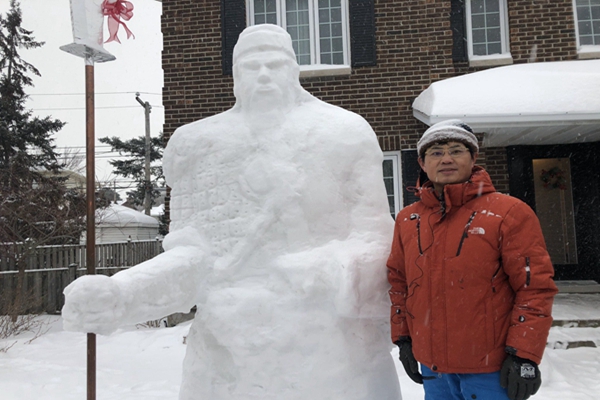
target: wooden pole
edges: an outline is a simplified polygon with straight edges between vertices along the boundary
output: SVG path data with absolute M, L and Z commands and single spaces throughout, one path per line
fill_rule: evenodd
M 87 220 L 86 231 L 86 271 L 88 275 L 96 275 L 95 230 L 95 144 L 94 63 L 111 61 L 115 60 L 115 56 L 106 51 L 102 47 L 102 31 L 99 38 L 94 27 L 101 27 L 103 20 L 102 6 L 99 1 L 77 0 L 71 0 L 71 13 L 73 25 L 73 32 L 74 42 L 60 47 L 60 49 L 85 60 L 86 136 L 86 216 Z M 96 400 L 96 334 L 87 332 L 87 400 Z M 90 47 L 88 42 L 96 41 L 96 46 Z M 97 13 L 90 12 L 97 6 Z
M 85 67 L 86 105 L 86 197 L 87 201 L 86 216 L 87 223 L 86 238 L 86 266 L 88 275 L 95 275 L 96 271 L 95 264 L 96 263 L 95 256 L 95 119 L 94 110 L 95 106 L 94 101 L 94 61 L 90 58 L 86 58 Z M 87 400 L 96 400 L 96 335 L 93 333 L 87 333 Z

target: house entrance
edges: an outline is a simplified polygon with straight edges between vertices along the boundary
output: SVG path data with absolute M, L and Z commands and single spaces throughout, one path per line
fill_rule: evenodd
M 540 146 L 515 146 L 507 148 L 509 171 L 510 194 L 523 200 L 534 209 L 540 221 L 548 250 L 555 268 L 555 280 L 594 280 L 600 283 L 600 174 L 598 166 L 600 159 L 600 143 L 589 143 L 587 144 Z
M 543 158 L 532 160 L 533 166 L 533 176 L 536 212 L 540 222 L 549 254 L 554 264 L 578 264 L 575 228 L 570 162 L 569 158 Z

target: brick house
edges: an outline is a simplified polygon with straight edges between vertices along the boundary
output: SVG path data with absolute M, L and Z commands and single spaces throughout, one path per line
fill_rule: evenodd
M 392 215 L 415 198 L 406 188 L 415 184 L 417 178 L 416 143 L 433 116 L 417 117 L 412 103 L 434 83 L 490 69 L 532 62 L 576 62 L 600 58 L 600 4 L 589 0 L 548 0 L 526 1 L 488 0 L 407 1 L 371 0 L 164 0 L 162 15 L 165 124 L 164 131 L 167 138 L 181 125 L 225 111 L 234 104 L 231 56 L 238 35 L 247 25 L 268 22 L 284 26 L 292 36 L 301 71 L 301 84 L 316 97 L 362 115 L 373 127 L 385 156 L 384 173 Z M 499 146 L 485 146 L 486 135 L 502 134 L 502 129 L 494 129 L 494 120 L 501 126 L 503 116 L 497 115 L 482 128 L 476 129 L 482 141 L 479 163 L 489 171 L 497 190 L 522 198 L 539 213 L 559 280 L 600 280 L 600 236 L 594 228 L 600 224 L 600 212 L 590 206 L 600 200 L 598 168 L 600 140 L 582 144 L 568 140 L 542 145 L 508 141 Z M 535 196 L 541 171 L 546 171 L 543 178 L 560 187 L 550 196 Z M 585 121 L 587 133 L 600 133 L 600 109 Z M 557 133 L 537 120 L 539 134 L 548 136 Z M 531 124 L 518 129 L 532 129 Z

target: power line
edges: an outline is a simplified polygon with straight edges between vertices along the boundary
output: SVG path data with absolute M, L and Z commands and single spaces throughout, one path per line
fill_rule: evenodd
M 57 149 L 65 149 L 63 150 L 72 149 L 84 149 L 87 147 L 84 145 L 80 145 L 82 146 L 58 146 L 54 148 Z M 97 145 L 94 147 L 99 148 L 109 148 L 112 146 L 108 145 Z
M 76 107 L 72 108 L 32 108 L 32 110 L 37 111 L 44 111 L 65 110 L 85 110 L 85 107 Z M 138 106 L 106 106 L 104 107 L 95 107 L 95 109 L 113 109 L 132 108 L 138 108 Z M 152 107 L 160 108 L 164 108 L 164 106 L 162 105 L 152 105 Z
M 28 95 L 30 96 L 72 96 L 85 95 L 85 93 L 32 93 Z M 96 92 L 93 94 L 98 95 L 104 95 L 127 94 L 134 94 L 136 93 L 152 95 L 162 95 L 162 93 L 146 92 L 99 92 L 101 93 Z

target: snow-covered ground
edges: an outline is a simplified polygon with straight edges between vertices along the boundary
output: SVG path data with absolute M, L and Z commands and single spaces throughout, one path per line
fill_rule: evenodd
M 190 326 L 190 322 L 171 328 L 126 327 L 109 336 L 97 336 L 97 399 L 102 400 L 176 400 L 181 376 L 181 365 L 185 350 L 184 338 Z M 63 331 L 60 316 L 46 316 L 50 331 L 28 344 L 26 335 L 0 341 L 0 348 L 15 343 L 6 353 L 0 353 L 0 399 L 5 400 L 80 400 L 86 397 L 86 335 Z M 534 399 L 539 400 L 586 400 L 597 399 L 600 392 L 600 348 L 576 348 L 567 350 L 547 349 L 541 368 L 544 384 Z M 422 388 L 408 380 L 398 360 L 396 366 L 399 373 L 404 400 L 423 399 Z M 551 336 L 565 339 L 576 338 L 580 328 L 552 328 Z M 600 328 L 585 328 L 585 337 L 600 346 Z M 569 313 L 570 305 L 558 307 L 562 312 Z M 397 361 L 397 349 L 392 353 Z

